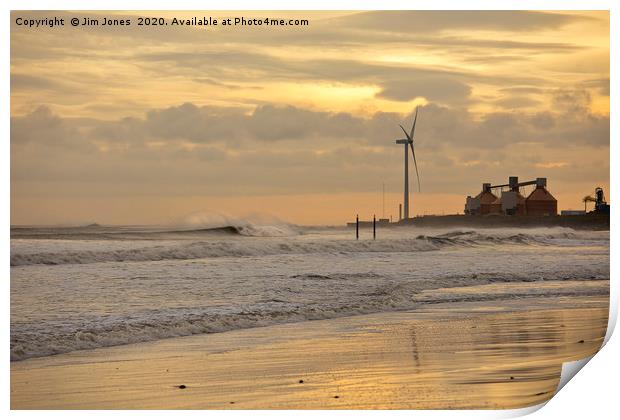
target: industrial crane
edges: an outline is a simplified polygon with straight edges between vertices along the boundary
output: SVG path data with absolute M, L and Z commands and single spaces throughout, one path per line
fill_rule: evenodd
M 593 197 L 589 195 L 585 196 L 582 200 L 584 203 L 584 209 L 587 213 L 587 202 L 594 202 L 595 204 L 594 212 L 599 213 L 610 214 L 610 206 L 606 201 L 603 189 L 600 187 L 595 188 L 595 196 Z
M 600 186 L 595 189 L 595 211 L 598 213 L 602 213 L 609 214 L 610 212 L 610 206 L 607 204 L 603 190 Z

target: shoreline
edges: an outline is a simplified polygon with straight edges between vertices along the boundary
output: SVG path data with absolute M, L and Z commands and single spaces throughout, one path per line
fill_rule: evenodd
M 552 280 L 500 282 L 482 282 L 478 284 L 439 287 L 432 289 L 427 289 L 416 292 L 408 306 L 385 307 L 374 311 L 350 311 L 324 317 L 316 316 L 303 319 L 272 318 L 270 322 L 251 324 L 246 324 L 242 326 L 228 325 L 220 325 L 221 329 L 205 332 L 184 332 L 178 333 L 161 331 L 156 335 L 138 338 L 134 340 L 128 339 L 124 342 L 119 340 L 112 345 L 109 341 L 103 344 L 99 342 L 95 338 L 82 340 L 81 343 L 72 348 L 59 349 L 59 347 L 50 349 L 46 352 L 27 353 L 20 349 L 20 344 L 11 341 L 11 362 L 18 362 L 35 358 L 46 357 L 88 350 L 151 342 L 166 339 L 184 337 L 203 334 L 217 334 L 231 331 L 312 321 L 325 320 L 386 313 L 401 312 L 416 312 L 426 305 L 449 304 L 457 306 L 469 302 L 479 302 L 512 299 L 543 298 L 553 296 L 561 299 L 572 295 L 572 291 L 579 289 L 582 296 L 601 296 L 609 293 L 609 280 L 603 279 L 590 279 L 588 280 Z M 559 301 L 553 301 L 554 308 L 558 306 Z
M 473 408 L 519 408 L 544 402 L 552 396 L 558 384 L 562 362 L 581 359 L 599 350 L 606 332 L 609 300 L 607 296 L 556 297 L 476 302 L 426 304 L 414 311 L 391 312 L 269 326 L 88 350 L 11 362 L 11 409 L 191 408 L 234 409 L 260 408 L 269 409 L 373 408 L 410 409 Z

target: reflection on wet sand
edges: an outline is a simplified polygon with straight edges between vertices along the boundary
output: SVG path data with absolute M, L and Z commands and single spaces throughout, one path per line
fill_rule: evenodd
M 430 325 L 418 324 L 411 326 L 410 336 L 411 350 L 414 362 L 409 370 L 401 365 L 401 374 L 410 373 L 406 388 L 412 395 L 433 395 L 432 401 L 415 399 L 406 405 L 411 408 L 514 408 L 532 405 L 545 401 L 553 395 L 558 383 L 562 362 L 586 357 L 599 349 L 606 331 L 607 308 L 595 309 L 567 310 L 544 310 L 520 312 L 443 320 Z
M 11 363 L 11 407 L 16 408 L 301 408 L 311 409 L 394 408 L 515 408 L 533 405 L 548 400 L 557 388 L 562 362 L 580 359 L 597 351 L 601 346 L 607 324 L 608 298 L 602 297 L 571 299 L 571 305 L 557 307 L 557 299 L 549 301 L 548 310 L 538 299 L 533 310 L 525 298 L 518 308 L 507 308 L 496 302 L 475 305 L 429 305 L 415 312 L 398 312 L 250 329 L 225 333 L 163 340 L 157 342 L 86 351 Z

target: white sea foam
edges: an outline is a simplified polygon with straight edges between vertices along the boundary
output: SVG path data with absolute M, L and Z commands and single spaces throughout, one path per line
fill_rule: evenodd
M 277 231 L 245 236 L 239 226 L 168 228 L 116 227 L 13 229 L 11 264 L 11 360 L 17 360 L 71 351 L 201 333 L 210 333 L 282 323 L 415 308 L 420 304 L 493 299 L 517 299 L 526 296 L 604 295 L 608 292 L 609 266 L 609 232 L 582 232 L 564 228 L 448 230 L 382 229 L 374 242 L 365 230 L 359 242 L 352 238 L 352 231 L 344 229 L 302 229 L 295 227 L 284 237 Z M 496 292 L 482 294 L 469 289 L 480 285 L 498 285 Z M 508 291 L 499 286 L 507 282 L 520 287 Z
M 436 250 L 446 247 L 466 247 L 496 245 L 527 244 L 531 245 L 570 244 L 566 239 L 575 240 L 578 244 L 580 238 L 575 232 L 568 232 L 535 234 L 513 233 L 495 234 L 473 231 L 452 231 L 447 233 L 436 235 L 422 235 L 406 238 L 392 238 L 373 241 L 356 241 L 349 239 L 292 240 L 288 239 L 260 241 L 226 240 L 186 241 L 167 246 L 160 245 L 128 249 L 67 251 L 53 252 L 15 252 L 11 254 L 10 266 L 16 266 L 40 264 L 47 265 L 74 264 L 83 264 L 105 262 L 126 262 L 197 259 L 210 257 L 255 256 L 286 254 L 378 252 L 419 252 Z M 253 236 L 278 237 L 283 231 L 278 227 L 264 226 L 230 227 L 244 236 Z

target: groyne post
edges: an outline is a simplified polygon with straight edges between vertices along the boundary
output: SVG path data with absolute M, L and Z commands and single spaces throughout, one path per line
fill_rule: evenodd
M 376 239 L 376 215 L 373 215 L 373 240 Z

